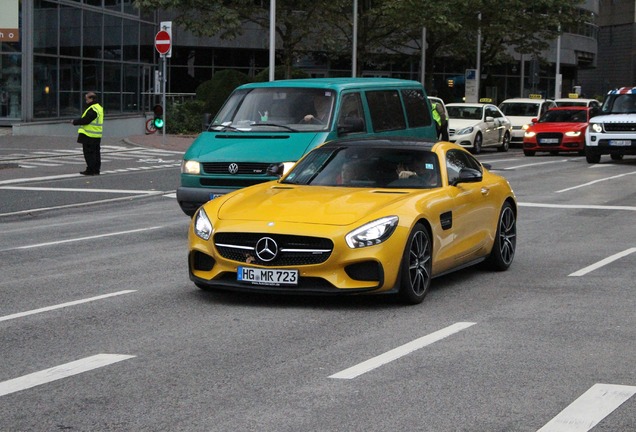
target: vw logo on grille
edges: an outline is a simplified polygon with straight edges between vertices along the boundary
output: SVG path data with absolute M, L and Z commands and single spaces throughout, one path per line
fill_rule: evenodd
M 276 258 L 278 251 L 278 246 L 276 242 L 271 238 L 267 237 L 262 237 L 256 244 L 255 251 L 258 258 L 265 262 L 269 262 Z
M 235 174 L 238 173 L 239 168 L 238 164 L 234 163 L 232 163 L 228 166 L 228 170 L 231 174 Z

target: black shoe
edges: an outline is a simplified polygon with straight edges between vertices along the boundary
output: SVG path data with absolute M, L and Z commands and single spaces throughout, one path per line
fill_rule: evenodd
M 81 172 L 78 174 L 85 175 L 93 175 L 88 171 L 86 170 Z
M 82 175 L 91 176 L 97 175 L 101 175 L 100 174 L 99 172 L 94 172 L 86 170 L 79 173 Z

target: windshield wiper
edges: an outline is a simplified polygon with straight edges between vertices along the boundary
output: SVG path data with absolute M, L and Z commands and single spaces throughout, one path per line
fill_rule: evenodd
M 278 124 L 272 123 L 255 123 L 254 126 L 267 126 L 278 127 L 286 129 L 293 132 L 298 132 L 297 130 L 285 125 Z
M 211 125 L 208 129 L 208 131 L 228 131 L 226 130 L 238 131 L 243 132 L 244 130 L 235 127 L 230 125 Z

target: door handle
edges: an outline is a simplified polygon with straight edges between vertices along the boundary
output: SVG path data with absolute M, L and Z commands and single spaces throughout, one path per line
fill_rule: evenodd
M 487 195 L 489 194 L 489 188 L 483 187 L 482 186 L 481 191 L 482 195 L 486 196 Z

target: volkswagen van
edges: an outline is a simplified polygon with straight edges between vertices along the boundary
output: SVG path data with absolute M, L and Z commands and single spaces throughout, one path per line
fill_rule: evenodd
M 373 137 L 392 136 L 436 138 L 436 130 L 431 114 L 430 103 L 421 82 L 386 78 L 320 78 L 275 81 L 242 85 L 235 89 L 206 130 L 198 136 L 184 155 L 181 171 L 180 186 L 177 190 L 177 200 L 183 212 L 190 216 L 205 202 L 240 188 L 276 179 L 306 153 L 324 142 L 341 137 Z

